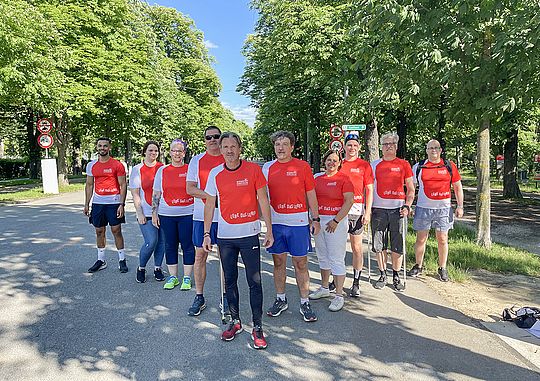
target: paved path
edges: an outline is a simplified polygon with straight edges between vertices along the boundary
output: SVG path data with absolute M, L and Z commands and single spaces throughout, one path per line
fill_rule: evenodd
M 132 209 L 128 209 L 128 223 L 125 228 L 130 273 L 120 274 L 116 268 L 115 252 L 108 250 L 109 268 L 96 274 L 87 274 L 86 269 L 95 261 L 94 234 L 81 212 L 82 193 L 70 194 L 19 205 L 0 207 L 0 374 L 0 380 L 220 380 L 284 380 L 308 379 L 313 380 L 478 380 L 538 380 L 540 375 L 535 368 L 495 336 L 446 304 L 437 294 L 419 281 L 409 280 L 405 294 L 396 294 L 389 288 L 379 291 L 363 282 L 361 300 L 347 299 L 344 311 L 332 313 L 327 310 L 328 301 L 316 301 L 314 306 L 319 315 L 319 322 L 308 324 L 303 322 L 297 308 L 298 296 L 293 280 L 289 278 L 288 289 L 290 308 L 279 317 L 263 319 L 270 346 L 265 352 L 250 349 L 248 333 L 244 333 L 228 344 L 219 340 L 221 329 L 217 307 L 219 298 L 217 262 L 213 257 L 210 262 L 206 294 L 209 306 L 199 318 L 189 318 L 186 313 L 195 292 L 166 291 L 154 280 L 139 285 L 135 282 L 136 250 L 141 241 Z M 264 253 L 263 282 L 266 307 L 273 301 L 273 288 L 271 258 Z M 250 328 L 246 281 L 241 277 L 241 311 L 246 328 Z M 315 258 L 310 257 L 313 289 L 319 278 Z

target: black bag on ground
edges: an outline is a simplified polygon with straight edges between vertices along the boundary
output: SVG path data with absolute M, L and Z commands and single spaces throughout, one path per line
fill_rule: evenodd
M 503 321 L 514 321 L 516 325 L 520 328 L 529 328 L 533 326 L 540 318 L 540 309 L 536 307 L 524 307 L 517 309 L 514 305 L 513 307 L 504 309 L 502 315 Z

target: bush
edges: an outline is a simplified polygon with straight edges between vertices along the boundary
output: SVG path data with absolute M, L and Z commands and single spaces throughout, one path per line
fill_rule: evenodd
M 29 173 L 29 163 L 27 159 L 0 159 L 0 179 L 11 179 L 21 177 L 28 177 Z

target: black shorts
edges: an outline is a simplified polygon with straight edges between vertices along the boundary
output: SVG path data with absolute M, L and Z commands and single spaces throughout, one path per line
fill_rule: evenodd
M 403 229 L 403 219 L 400 215 L 400 208 L 392 209 L 372 208 L 372 215 L 371 223 L 372 231 L 372 240 L 373 244 L 372 251 L 376 252 L 380 252 L 384 250 L 389 250 L 398 254 L 403 254 L 403 239 L 402 235 Z
M 362 220 L 363 216 L 353 215 L 348 215 L 348 233 L 352 235 L 362 235 L 364 230 L 363 227 Z
M 121 218 L 117 218 L 117 211 L 120 204 L 96 204 L 92 203 L 91 212 L 89 218 L 89 223 L 96 227 L 103 227 L 108 225 L 115 226 L 125 222 L 125 215 Z

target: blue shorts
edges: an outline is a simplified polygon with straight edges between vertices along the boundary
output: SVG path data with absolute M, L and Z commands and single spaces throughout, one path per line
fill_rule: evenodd
M 89 223 L 96 227 L 104 227 L 108 225 L 115 226 L 125 222 L 125 215 L 121 218 L 117 218 L 117 211 L 120 204 L 96 204 L 92 203 L 91 212 L 89 218 Z
M 442 209 L 436 209 L 416 207 L 413 223 L 413 229 L 416 231 L 428 231 L 432 228 L 438 231 L 447 232 L 453 228 L 454 221 L 452 208 L 450 207 Z
M 193 224 L 192 239 L 194 246 L 197 247 L 202 248 L 203 244 L 204 226 L 204 222 L 202 221 L 193 220 Z M 211 243 L 216 245 L 217 241 L 217 222 L 212 222 L 210 233 Z
M 278 224 L 272 224 L 272 228 L 274 240 L 273 245 L 266 251 L 272 254 L 276 254 L 289 253 L 293 256 L 306 256 L 308 253 L 313 251 L 311 243 L 311 238 L 309 229 L 309 225 L 301 226 L 290 226 Z

